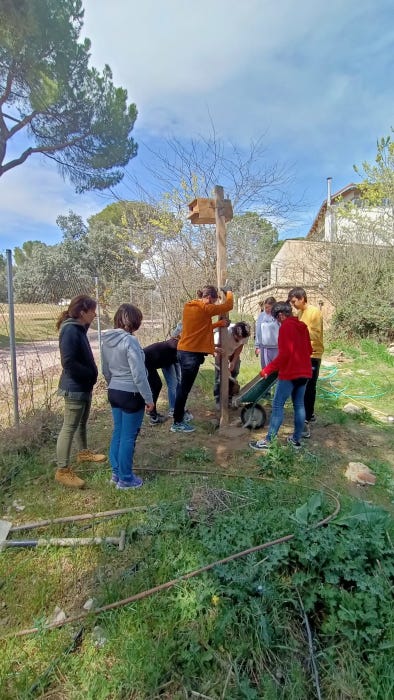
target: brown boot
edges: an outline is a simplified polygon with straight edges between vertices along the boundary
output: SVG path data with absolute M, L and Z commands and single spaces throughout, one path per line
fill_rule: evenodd
M 106 461 L 106 456 L 102 454 L 97 454 L 92 451 L 88 449 L 85 449 L 80 451 L 77 455 L 77 463 L 86 462 L 102 462 Z
M 65 486 L 71 488 L 75 488 L 82 489 L 85 485 L 85 481 L 79 478 L 74 472 L 71 467 L 66 467 L 64 468 L 57 468 L 55 475 L 55 480 Z

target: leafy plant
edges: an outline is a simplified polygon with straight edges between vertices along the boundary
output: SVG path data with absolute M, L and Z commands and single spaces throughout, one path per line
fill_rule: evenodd
M 271 444 L 269 449 L 262 456 L 258 458 L 259 473 L 263 475 L 281 477 L 285 478 L 290 476 L 293 472 L 297 457 L 299 457 L 291 446 L 281 446 L 277 439 L 274 439 Z
M 183 453 L 182 458 L 187 462 L 194 462 L 198 464 L 204 464 L 212 462 L 212 456 L 208 450 L 204 447 L 199 448 L 195 446 L 194 448 L 190 448 Z

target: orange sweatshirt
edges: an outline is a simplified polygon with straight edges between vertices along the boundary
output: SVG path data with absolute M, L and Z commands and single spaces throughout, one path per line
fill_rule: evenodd
M 192 352 L 198 352 L 208 354 L 214 354 L 214 341 L 211 318 L 229 311 L 233 308 L 233 292 L 227 292 L 225 302 L 218 304 L 207 304 L 198 298 L 185 304 L 183 311 L 182 326 L 182 331 L 178 346 L 178 350 L 182 350 Z

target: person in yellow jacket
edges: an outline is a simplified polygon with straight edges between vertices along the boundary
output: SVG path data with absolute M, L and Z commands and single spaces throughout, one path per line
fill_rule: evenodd
M 320 309 L 307 303 L 307 295 L 305 289 L 300 287 L 293 287 L 288 294 L 288 300 L 297 312 L 298 319 L 306 324 L 308 328 L 313 351 L 311 358 L 313 371 L 312 378 L 308 381 L 305 393 L 304 401 L 306 417 L 305 422 L 305 428 L 302 437 L 306 438 L 310 438 L 310 423 L 315 421 L 314 409 L 316 396 L 316 388 L 317 380 L 319 375 L 322 355 L 324 351 L 323 338 L 323 318 Z
M 212 324 L 212 317 L 226 313 L 233 308 L 233 295 L 231 287 L 227 285 L 221 288 L 226 297 L 224 303 L 217 303 L 218 297 L 218 290 L 213 286 L 207 285 L 198 294 L 198 298 L 186 303 L 183 310 L 182 325 L 182 331 L 178 345 L 178 360 L 181 370 L 181 380 L 177 387 L 174 409 L 174 421 L 170 429 L 172 432 L 191 433 L 196 429 L 190 424 L 184 421 L 184 413 L 187 399 L 198 373 L 200 365 L 204 362 L 205 356 L 215 352 L 213 332 L 213 326 L 227 326 L 228 322 L 224 320 Z

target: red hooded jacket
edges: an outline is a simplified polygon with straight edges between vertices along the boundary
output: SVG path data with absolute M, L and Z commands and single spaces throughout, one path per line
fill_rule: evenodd
M 313 351 L 307 326 L 296 317 L 286 317 L 280 326 L 278 340 L 278 355 L 274 360 L 261 370 L 261 376 L 268 375 L 276 371 L 278 372 L 278 378 L 282 380 L 291 380 L 301 378 L 310 378 L 312 374 L 311 356 Z

